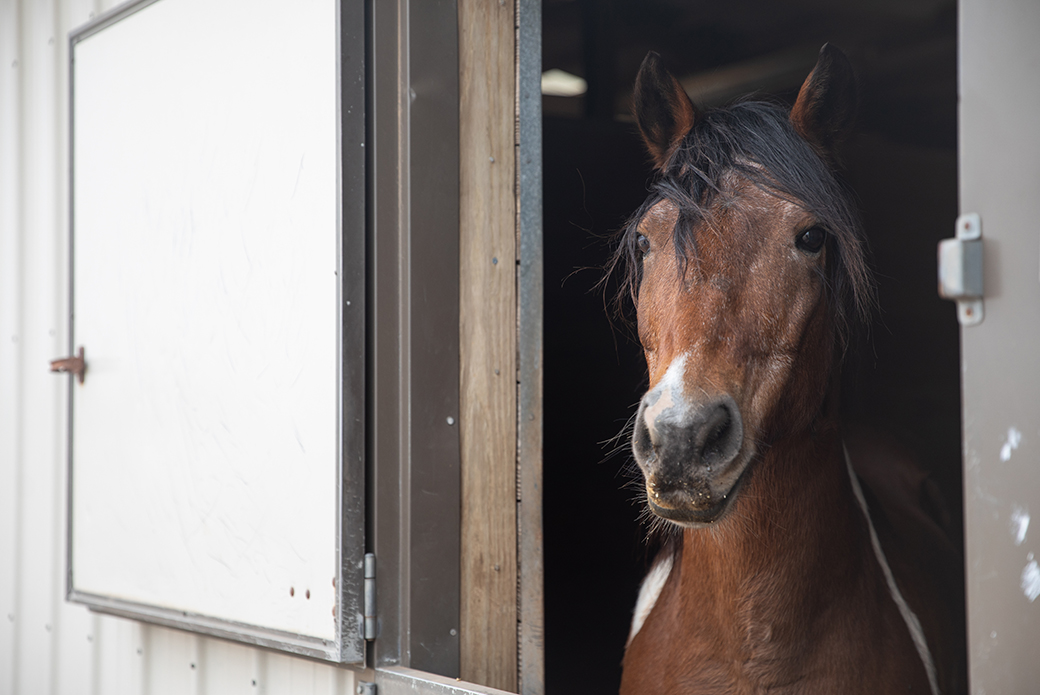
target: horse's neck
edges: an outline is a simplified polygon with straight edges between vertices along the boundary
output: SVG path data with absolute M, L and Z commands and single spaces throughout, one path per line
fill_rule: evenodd
M 874 612 L 885 597 L 877 591 L 884 583 L 877 578 L 867 526 L 852 492 L 837 427 L 828 427 L 825 432 L 775 443 L 759 460 L 731 509 L 717 527 L 684 531 L 679 578 L 684 605 L 706 619 L 705 610 L 713 611 L 717 639 L 725 640 L 728 633 L 743 644 L 757 631 L 796 630 L 806 634 L 823 629 L 832 612 L 827 609 L 837 601 L 851 611 Z
M 728 513 L 712 527 L 686 530 L 655 604 L 627 650 L 621 693 L 645 692 L 647 683 L 661 684 L 649 689 L 664 693 L 864 693 L 905 691 L 928 693 L 928 683 L 910 634 L 890 593 L 872 547 L 869 527 L 855 498 L 837 427 L 831 426 L 815 434 L 776 443 L 758 460 Z

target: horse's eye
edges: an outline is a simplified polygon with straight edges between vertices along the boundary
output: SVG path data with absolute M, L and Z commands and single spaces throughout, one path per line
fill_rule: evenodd
M 641 252 L 644 254 L 648 253 L 650 249 L 650 242 L 648 238 L 644 235 L 640 234 L 637 239 L 637 245 Z
M 826 239 L 826 232 L 818 226 L 814 226 L 805 231 L 796 238 L 796 246 L 805 252 L 814 254 L 820 251 L 823 246 Z

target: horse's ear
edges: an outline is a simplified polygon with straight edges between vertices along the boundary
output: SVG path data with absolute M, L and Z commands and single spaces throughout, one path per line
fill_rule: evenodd
M 841 50 L 826 43 L 821 49 L 817 63 L 803 84 L 790 114 L 790 121 L 800 135 L 828 157 L 833 157 L 835 148 L 851 134 L 858 108 L 858 93 L 855 76 L 850 62 Z
M 643 61 L 635 82 L 634 111 L 637 124 L 657 168 L 662 169 L 665 165 L 672 149 L 693 126 L 697 117 L 697 111 L 679 82 L 665 67 L 661 58 L 656 52 L 650 51 Z

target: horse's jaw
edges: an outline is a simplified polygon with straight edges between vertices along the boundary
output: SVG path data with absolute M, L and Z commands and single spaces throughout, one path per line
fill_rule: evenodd
M 746 464 L 733 486 L 713 505 L 709 506 L 690 502 L 673 506 L 663 501 L 652 482 L 646 481 L 646 490 L 648 507 L 653 514 L 682 528 L 697 529 L 711 526 L 722 520 L 732 507 L 740 492 L 751 466 Z
M 677 490 L 674 484 L 663 490 L 659 479 L 644 468 L 643 472 L 647 498 L 647 507 L 655 516 L 687 529 L 698 529 L 718 523 L 729 513 L 744 487 L 753 467 L 754 451 L 745 453 L 730 464 L 732 482 L 721 485 L 719 481 L 704 481 L 701 485 L 689 483 Z

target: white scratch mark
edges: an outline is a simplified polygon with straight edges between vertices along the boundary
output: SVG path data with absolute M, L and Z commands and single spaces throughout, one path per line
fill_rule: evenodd
M 1009 428 L 1007 441 L 1003 445 L 1000 452 L 1000 457 L 1003 462 L 1006 462 L 1010 460 L 1013 450 L 1018 448 L 1022 439 L 1022 433 L 1013 426 Z
M 295 198 L 301 174 L 302 174 L 304 164 L 305 154 L 301 156 L 301 157 L 296 179 L 294 184 L 294 188 L 290 199 Z
M 1032 602 L 1040 595 L 1040 567 L 1036 561 L 1032 558 L 1032 552 L 1029 555 L 1030 560 L 1024 569 L 1021 575 L 1021 587 L 1026 597 Z
M 1030 521 L 1030 516 L 1027 510 L 1015 505 L 1010 516 L 1010 525 L 1013 537 L 1014 537 L 1016 546 L 1021 545 L 1025 540 Z

